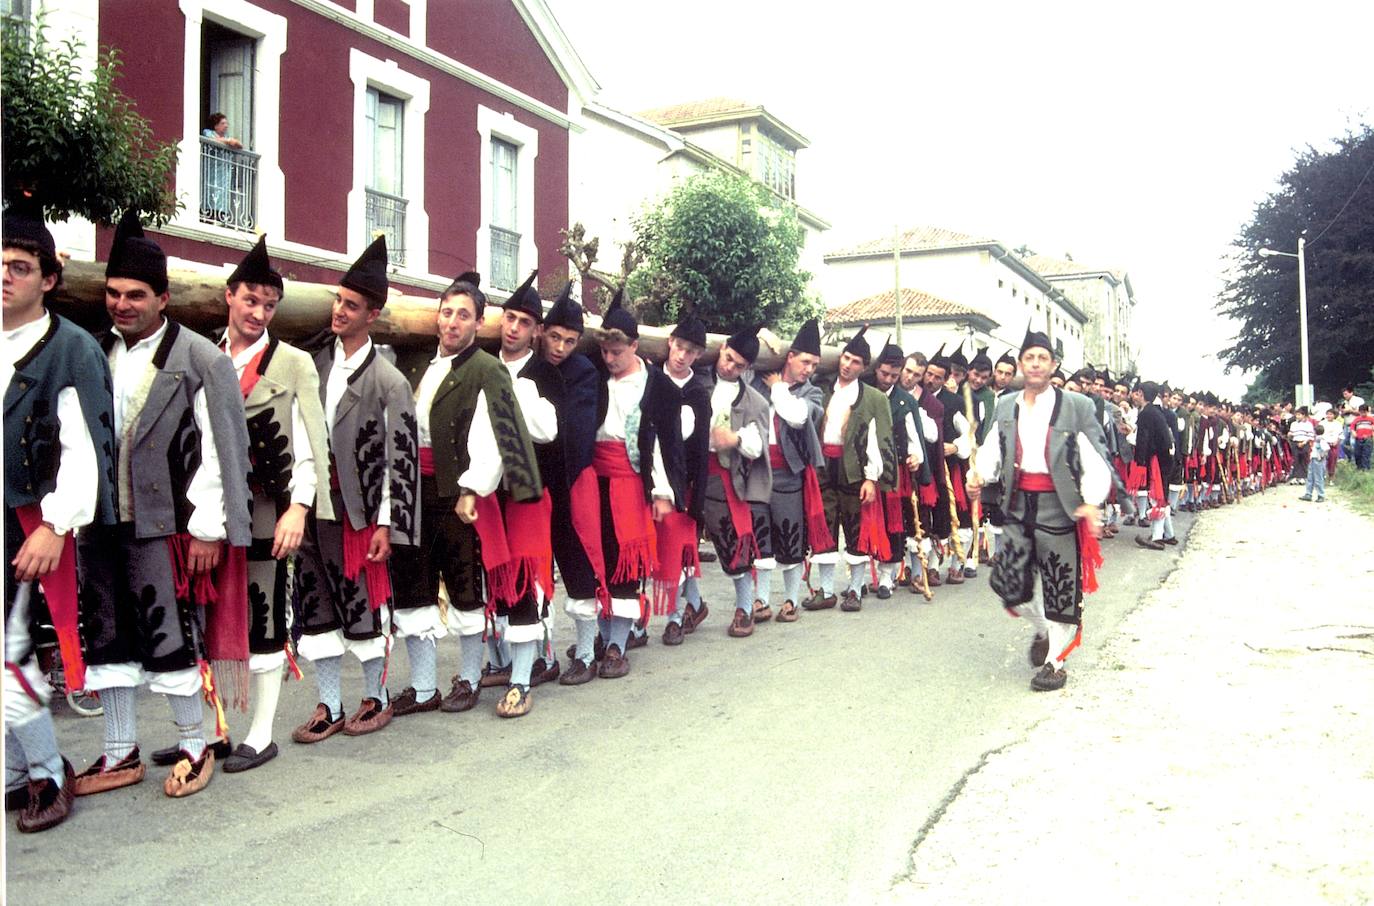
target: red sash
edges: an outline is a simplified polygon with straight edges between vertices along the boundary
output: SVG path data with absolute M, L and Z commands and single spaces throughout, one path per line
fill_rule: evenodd
M 675 511 L 664 516 L 656 527 L 657 545 L 657 563 L 654 573 L 653 615 L 661 616 L 675 612 L 678 586 L 684 570 L 697 577 L 701 575 L 698 545 L 698 524 L 685 513 Z
M 551 502 L 546 490 L 537 501 L 526 503 L 507 500 L 503 511 L 495 493 L 477 497 L 477 519 L 473 526 L 480 538 L 483 566 L 487 580 L 487 605 L 492 611 L 498 605 L 512 605 L 532 590 L 550 599 L 553 590 L 551 537 Z
M 1134 494 L 1144 489 L 1146 481 L 1146 471 L 1145 467 L 1134 462 L 1128 464 L 1128 471 L 1126 479 L 1126 484 L 1127 490 Z
M 1042 493 L 1051 493 L 1055 491 L 1054 484 L 1049 473 L 1027 473 L 1023 472 L 1018 474 L 1017 489 L 1024 491 Z
M 898 464 L 898 485 L 896 491 L 884 493 L 886 523 L 889 534 L 899 534 L 904 532 L 904 524 L 902 516 L 902 502 L 910 498 L 912 491 L 910 471 L 904 462 Z
M 595 576 L 598 584 L 597 600 L 604 614 L 610 601 L 605 572 L 605 564 L 601 532 L 601 511 L 596 471 L 590 466 L 583 469 L 572 483 L 569 490 L 571 523 Z
M 964 467 L 961 461 L 947 462 L 950 481 L 957 509 L 961 511 L 968 511 L 969 505 L 966 492 Z
M 78 593 L 75 542 L 70 532 L 64 537 L 62 550 L 56 569 L 38 580 L 47 602 L 58 640 L 68 687 L 74 690 L 84 688 L 85 668 L 80 641 Z M 32 534 L 42 522 L 40 505 L 36 503 L 16 507 L 15 513 L 26 537 Z
M 356 581 L 360 573 L 364 573 L 371 609 L 377 610 L 391 598 L 391 584 L 386 563 L 369 563 L 366 559 L 371 538 L 379 526 L 374 523 L 362 529 L 354 529 L 345 512 L 342 518 L 344 575 L 349 581 Z
M 609 499 L 615 535 L 619 548 L 616 566 L 610 578 L 611 583 L 638 581 L 651 576 L 654 572 L 657 547 L 652 511 L 644 499 L 642 479 L 632 467 L 623 441 L 596 441 L 592 466 L 597 476 L 609 480 Z
M 249 615 L 247 562 L 247 549 L 221 542 L 220 564 L 211 572 L 191 576 L 187 560 L 192 535 L 180 532 L 167 538 L 175 595 L 180 600 L 190 600 L 205 608 L 204 619 L 206 651 L 231 691 L 229 698 L 232 705 L 243 711 L 248 706 Z M 203 665 L 203 673 L 210 666 Z
M 722 484 L 729 514 L 738 540 L 730 562 L 731 569 L 737 569 L 742 562 L 750 562 L 759 555 L 759 547 L 754 533 L 752 515 L 748 504 L 739 498 L 734 488 L 730 474 L 720 463 L 716 456 L 708 455 L 708 474 L 719 478 Z
M 843 456 L 843 446 L 840 444 L 822 444 L 822 452 L 824 457 L 828 459 L 841 459 Z
M 825 518 L 824 505 L 815 466 L 807 465 L 803 472 L 803 503 L 807 526 L 809 547 L 813 551 L 826 551 L 836 546 Z
M 249 361 L 244 367 L 243 372 L 239 377 L 239 384 L 243 398 L 246 400 L 260 378 L 259 366 L 263 355 L 267 348 L 265 344 Z
M 419 471 L 421 476 L 427 477 L 431 477 L 435 475 L 434 455 L 432 447 L 420 447 L 418 453 Z
M 1080 562 L 1080 580 L 1085 593 L 1095 592 L 1098 588 L 1096 570 L 1104 564 L 1098 539 L 1093 536 L 1085 520 L 1077 520 L 1076 528 L 1079 546 Z M 1047 493 L 1056 491 L 1050 473 L 1021 473 L 1022 447 L 1018 433 L 1015 449 L 1018 489 L 1025 491 Z M 1045 446 L 1046 462 L 1049 463 L 1049 436 L 1047 431 Z M 1077 639 L 1064 651 L 1064 656 L 1077 644 Z M 1122 465 L 1121 459 L 1116 459 L 1118 466 Z
M 771 444 L 768 448 L 770 467 L 775 470 L 787 468 L 787 464 L 783 453 L 780 446 L 776 444 Z

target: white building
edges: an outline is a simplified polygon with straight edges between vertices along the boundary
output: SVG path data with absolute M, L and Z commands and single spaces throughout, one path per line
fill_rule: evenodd
M 999 324 L 972 308 L 914 289 L 902 288 L 901 335 L 897 336 L 895 293 L 892 289 L 828 309 L 825 318 L 824 342 L 841 345 L 864 326 L 888 336 L 907 353 L 920 351 L 928 356 L 947 343 L 946 352 L 952 352 L 963 342 L 972 341 L 965 346 L 966 358 L 971 358 L 978 347 L 990 347 L 990 358 L 996 359 L 1010 345 L 994 338 Z
M 900 284 L 977 313 L 996 326 L 984 331 L 994 359 L 1003 347 L 1019 347 L 1027 326 L 1046 332 L 1054 342 L 1065 372 L 1084 365 L 1084 338 L 1089 315 L 1002 242 L 934 227 L 924 227 L 906 231 L 895 240 L 890 236 L 861 243 L 824 255 L 825 268 L 819 286 L 831 309 L 886 292 L 890 300 L 894 286 L 894 243 L 898 246 Z M 978 335 L 978 331 L 951 317 L 945 323 L 927 322 L 930 334 L 942 329 L 948 337 Z
M 1136 351 L 1131 341 L 1133 316 L 1136 303 L 1129 275 L 1123 271 L 1098 268 L 1076 262 L 1071 259 L 1031 254 L 1025 259 L 1027 264 L 1090 316 L 1084 332 L 1084 353 L 1087 361 L 1098 366 L 1107 366 L 1113 374 L 1136 371 Z
M 582 109 L 584 130 L 573 137 L 570 150 L 570 219 L 584 225 L 587 237 L 600 240 L 596 270 L 619 273 L 624 244 L 633 238 L 633 219 L 668 193 L 679 179 L 710 170 L 733 172 L 766 185 L 784 202 L 794 204 L 805 234 L 800 266 L 817 277 L 822 269 L 821 235 L 831 224 L 797 202 L 796 154 L 810 143 L 801 135 L 761 107 L 734 100 L 719 98 L 634 114 L 622 112 L 597 101 L 586 103 Z

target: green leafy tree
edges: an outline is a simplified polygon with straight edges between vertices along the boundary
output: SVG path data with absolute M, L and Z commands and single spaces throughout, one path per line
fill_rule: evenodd
M 637 218 L 629 258 L 637 264 L 629 276 L 625 293 L 644 322 L 662 324 L 674 323 L 686 313 L 696 314 L 712 331 L 729 333 L 748 326 L 765 325 L 782 334 L 822 308 L 818 300 L 805 296 L 810 274 L 798 267 L 804 234 L 795 210 L 760 185 L 735 174 L 712 172 L 695 175 L 674 188 L 662 201 Z
M 150 126 L 136 111 L 131 101 L 115 87 L 120 65 L 116 50 L 108 50 L 100 56 L 93 77 L 82 76 L 79 41 L 48 42 L 42 22 L 31 32 L 7 20 L 3 29 L 3 71 L 0 75 L 0 90 L 3 94 L 3 192 L 6 203 L 25 194 L 40 203 L 50 219 L 62 221 L 75 214 L 105 225 L 113 222 L 128 208 L 158 225 L 168 220 L 178 206 L 171 184 L 177 155 L 176 145 L 154 143 Z
M 1233 344 L 1219 353 L 1228 368 L 1259 369 L 1252 393 L 1291 399 L 1292 387 L 1301 381 L 1297 261 L 1289 256 L 1258 257 L 1261 248 L 1295 252 L 1298 236 L 1307 235 L 1306 272 L 1311 380 L 1318 399 L 1337 399 L 1342 386 L 1367 380 L 1374 359 L 1374 229 L 1374 129 L 1367 125 L 1336 140 L 1334 150 L 1307 149 L 1281 178 L 1279 188 L 1256 206 L 1255 214 L 1236 239 L 1230 277 L 1216 309 L 1239 320 L 1242 327 Z

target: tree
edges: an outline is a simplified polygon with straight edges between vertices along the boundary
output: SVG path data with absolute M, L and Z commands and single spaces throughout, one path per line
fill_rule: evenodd
M 170 183 L 178 153 L 175 144 L 155 144 L 149 124 L 138 114 L 130 100 L 114 86 L 121 65 L 113 48 L 101 55 L 93 77 L 82 76 L 79 41 L 48 42 L 42 22 L 32 33 L 7 19 L 3 29 L 3 72 L 0 76 L 0 90 L 3 94 L 3 193 L 6 202 L 28 195 L 42 206 L 48 219 L 64 221 L 74 214 L 102 224 L 112 224 L 128 208 L 159 225 L 175 212 L 178 205 Z
M 658 324 L 674 323 L 685 313 L 693 313 L 713 331 L 729 333 L 748 326 L 765 325 L 786 336 L 804 318 L 821 310 L 819 300 L 805 296 L 810 274 L 798 267 L 804 234 L 794 208 L 783 203 L 763 186 L 735 174 L 711 172 L 695 175 L 673 189 L 666 198 L 637 218 L 627 258 L 634 266 L 628 278 L 625 295 L 643 321 Z
M 1257 392 L 1282 388 L 1285 398 L 1300 380 L 1297 261 L 1287 256 L 1258 257 L 1261 248 L 1295 252 L 1298 236 L 1307 235 L 1306 274 L 1311 379 L 1318 398 L 1336 399 L 1341 386 L 1365 380 L 1374 361 L 1374 217 L 1374 129 L 1367 125 L 1336 139 L 1334 150 L 1322 151 L 1309 147 L 1280 179 L 1280 188 L 1257 205 L 1252 220 L 1243 227 L 1234 244 L 1231 275 L 1215 307 L 1242 322 L 1234 344 L 1218 353 L 1228 367 L 1262 371 L 1254 386 Z

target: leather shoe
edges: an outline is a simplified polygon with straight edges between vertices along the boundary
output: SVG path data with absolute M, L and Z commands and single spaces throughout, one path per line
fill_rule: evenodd
M 68 760 L 63 757 L 64 781 L 60 788 L 53 779 L 29 780 L 27 784 L 27 802 L 17 821 L 17 828 L 20 832 L 29 833 L 43 831 L 63 822 L 73 809 L 75 775 L 73 767 Z
M 1153 540 L 1143 535 L 1137 535 L 1135 541 L 1138 546 L 1152 550 L 1159 551 L 1164 551 L 1164 545 L 1158 541 Z
M 622 654 L 618 646 L 610 643 L 607 648 L 604 659 L 600 661 L 598 674 L 600 678 L 605 679 L 619 678 L 627 675 L 630 670 L 630 664 L 627 657 Z
M 358 709 L 346 719 L 343 731 L 345 735 L 356 736 L 365 735 L 385 728 L 391 721 L 394 713 L 390 703 L 385 708 L 377 698 L 364 698 Z
M 464 712 L 473 708 L 479 700 L 481 686 L 474 688 L 471 683 L 458 677 L 454 677 L 451 692 L 443 698 L 440 707 L 441 711 L 452 713 Z
M 666 626 L 662 638 L 662 644 L 669 646 L 674 646 L 681 645 L 684 640 L 684 631 L 681 623 L 669 621 Z
M 391 709 L 394 716 L 404 716 L 410 714 L 437 711 L 441 702 L 441 697 L 437 690 L 433 691 L 428 699 L 423 702 L 417 701 L 417 691 L 412 687 L 408 687 L 391 699 Z M 224 766 L 225 772 L 232 772 L 227 761 Z M 236 755 L 238 750 L 234 750 Z
M 632 630 L 627 638 L 626 647 L 627 651 L 648 646 L 648 639 L 647 632 L 638 635 Z
M 967 579 L 977 578 L 977 568 L 966 566 L 963 571 L 963 577 Z
M 709 607 L 703 599 L 699 607 L 693 607 L 689 603 L 683 625 L 684 633 L 691 634 L 705 620 L 709 613 Z
M 834 608 L 838 602 L 837 597 L 832 594 L 827 596 L 818 590 L 812 596 L 802 603 L 803 610 L 813 611 Z
M 964 576 L 962 570 L 957 567 L 952 566 L 949 570 L 946 579 L 946 584 L 956 585 L 964 583 Z
M 531 688 L 557 680 L 561 672 L 561 665 L 556 659 L 550 665 L 542 656 L 536 660 L 531 673 Z
M 479 683 L 482 688 L 495 686 L 508 685 L 510 680 L 511 672 L 511 665 L 500 667 L 488 663 L 483 669 Z
M 562 673 L 558 681 L 560 685 L 570 686 L 584 684 L 589 682 L 596 677 L 595 661 L 591 666 L 577 658 L 573 658 L 568 669 Z
M 29 790 L 27 780 L 23 784 L 15 788 L 7 790 L 5 794 L 5 812 L 20 811 L 27 807 Z
M 861 601 L 859 595 L 851 590 L 847 590 L 844 594 L 839 606 L 842 612 L 857 612 L 861 610 Z
M 747 637 L 752 635 L 754 630 L 754 624 L 751 615 L 742 610 L 736 609 L 730 625 L 727 631 L 730 637 L 739 638 Z
M 1031 679 L 1031 688 L 1035 691 L 1055 691 L 1063 688 L 1067 680 L 1065 668 L 1055 669 L 1051 663 L 1045 663 L 1041 670 Z
M 1174 546 L 1179 544 L 1178 539 L 1175 537 L 1168 538 L 1162 539 L 1161 543 L 1165 545 Z
M 240 744 L 228 758 L 223 762 L 223 769 L 225 773 L 234 773 L 243 772 L 261 766 L 276 757 L 280 753 L 276 742 L 271 742 L 260 752 L 245 744 Z
M 786 600 L 782 605 L 777 615 L 776 619 L 778 623 L 789 623 L 797 621 L 799 614 L 795 604 L 791 600 Z
M 1048 655 L 1049 641 L 1048 636 L 1037 636 L 1032 641 L 1029 651 L 1029 661 L 1031 666 L 1035 667 L 1039 667 L 1045 664 Z
M 941 586 L 943 582 L 940 577 L 939 569 L 933 568 L 926 571 L 927 580 L 929 587 L 933 588 Z
M 345 722 L 342 716 L 336 720 L 332 720 L 327 706 L 320 702 L 316 708 L 311 718 L 305 723 L 293 730 L 292 739 L 298 743 L 307 744 L 319 742 L 341 731 Z
M 773 611 L 769 605 L 760 600 L 756 599 L 753 604 L 752 619 L 755 623 L 767 622 L 773 618 Z
M 102 755 L 97 761 L 75 777 L 73 784 L 73 793 L 77 796 L 90 795 L 139 783 L 144 779 L 146 768 L 140 759 L 139 749 L 136 745 L 130 753 L 108 770 L 104 770 L 106 756 Z
M 184 753 L 164 781 L 164 794 L 172 798 L 184 798 L 202 790 L 209 782 L 213 774 L 215 758 L 214 752 L 207 747 L 197 760 Z
M 532 706 L 531 694 L 529 689 L 519 686 L 512 685 L 497 705 L 496 712 L 499 717 L 506 718 L 516 718 L 528 714 Z
M 876 595 L 879 600 L 887 600 L 891 598 L 892 594 L 892 590 L 889 586 L 880 585 L 876 591 Z
M 159 766 L 171 766 L 176 764 L 180 759 L 181 750 L 179 744 L 153 751 L 151 758 L 152 763 Z M 217 760 L 222 761 L 230 756 L 233 750 L 233 746 L 229 738 L 216 740 L 208 745 L 214 753 Z

